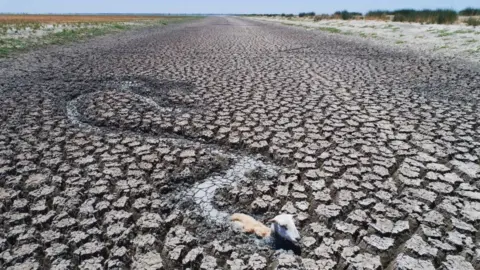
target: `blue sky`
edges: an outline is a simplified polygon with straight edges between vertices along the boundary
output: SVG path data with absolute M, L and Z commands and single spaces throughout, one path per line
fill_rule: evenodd
M 320 13 L 332 13 L 338 10 L 347 9 L 351 11 L 365 12 L 373 9 L 386 9 L 409 8 L 421 9 L 426 8 L 451 8 L 459 10 L 469 6 L 480 8 L 480 0 L 356 0 L 252 0 L 231 1 L 227 0 L 175 0 L 169 1 L 153 0 L 34 0 L 0 0 L 0 12 L 27 13 L 295 13 L 313 11 Z

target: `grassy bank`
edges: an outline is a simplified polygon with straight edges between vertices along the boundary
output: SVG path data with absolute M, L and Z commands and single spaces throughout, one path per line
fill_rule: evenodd
M 0 15 L 0 57 L 6 57 L 17 53 L 44 46 L 54 44 L 63 44 L 102 35 L 140 27 L 171 24 L 196 19 L 199 17 L 161 16 L 110 16 L 56 15 Z

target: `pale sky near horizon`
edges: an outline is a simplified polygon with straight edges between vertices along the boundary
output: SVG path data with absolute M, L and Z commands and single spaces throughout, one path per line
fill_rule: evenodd
M 213 13 L 218 14 L 239 13 L 292 13 L 296 14 L 300 12 L 332 13 L 336 11 L 346 9 L 350 11 L 365 12 L 370 10 L 407 8 L 422 9 L 450 8 L 458 10 L 468 7 L 480 8 L 480 0 L 404 0 L 400 1 L 386 0 L 338 0 L 334 1 L 308 0 L 249 0 L 237 1 L 215 0 L 179 0 L 175 1 L 153 0 L 79 0 L 75 1 L 63 0 L 0 0 L 0 13 Z

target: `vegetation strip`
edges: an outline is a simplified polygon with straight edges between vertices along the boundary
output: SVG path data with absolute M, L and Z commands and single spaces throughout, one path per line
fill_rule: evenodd
M 9 56 L 16 52 L 20 52 L 39 47 L 52 44 L 63 44 L 88 38 L 140 27 L 160 25 L 166 25 L 172 23 L 177 23 L 199 18 L 200 17 L 168 16 L 140 16 L 124 15 L 120 16 L 116 15 L 0 15 L 0 58 Z
M 384 10 L 373 10 L 363 14 L 359 12 L 350 12 L 346 10 L 336 12 L 332 14 L 317 14 L 314 12 L 302 12 L 298 14 L 298 18 L 312 18 L 316 21 L 334 19 L 340 19 L 344 20 L 359 19 L 381 20 L 401 22 L 412 22 L 434 24 L 453 24 L 459 21 L 460 16 L 465 16 L 470 17 L 462 21 L 471 26 L 476 26 L 480 25 L 480 18 L 476 18 L 473 16 L 480 16 L 480 9 L 469 7 L 458 12 L 452 9 L 438 9 L 434 10 L 426 9 L 422 10 L 406 9 L 392 10 L 394 11 Z M 249 14 L 246 16 L 284 17 L 289 19 L 295 17 L 295 15 L 282 13 L 283 14 Z

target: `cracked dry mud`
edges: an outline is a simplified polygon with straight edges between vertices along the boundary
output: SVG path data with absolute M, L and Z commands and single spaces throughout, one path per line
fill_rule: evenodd
M 2 269 L 127 269 L 480 269 L 480 123 L 479 114 L 480 74 L 476 69 L 422 56 L 369 45 L 359 40 L 233 17 L 212 17 L 188 23 L 128 32 L 99 38 L 81 44 L 45 49 L 0 62 L 0 222 L 0 265 Z M 234 232 L 224 220 L 233 211 L 247 213 L 264 222 L 280 212 L 295 214 L 302 239 L 302 255 L 273 250 L 261 240 Z

